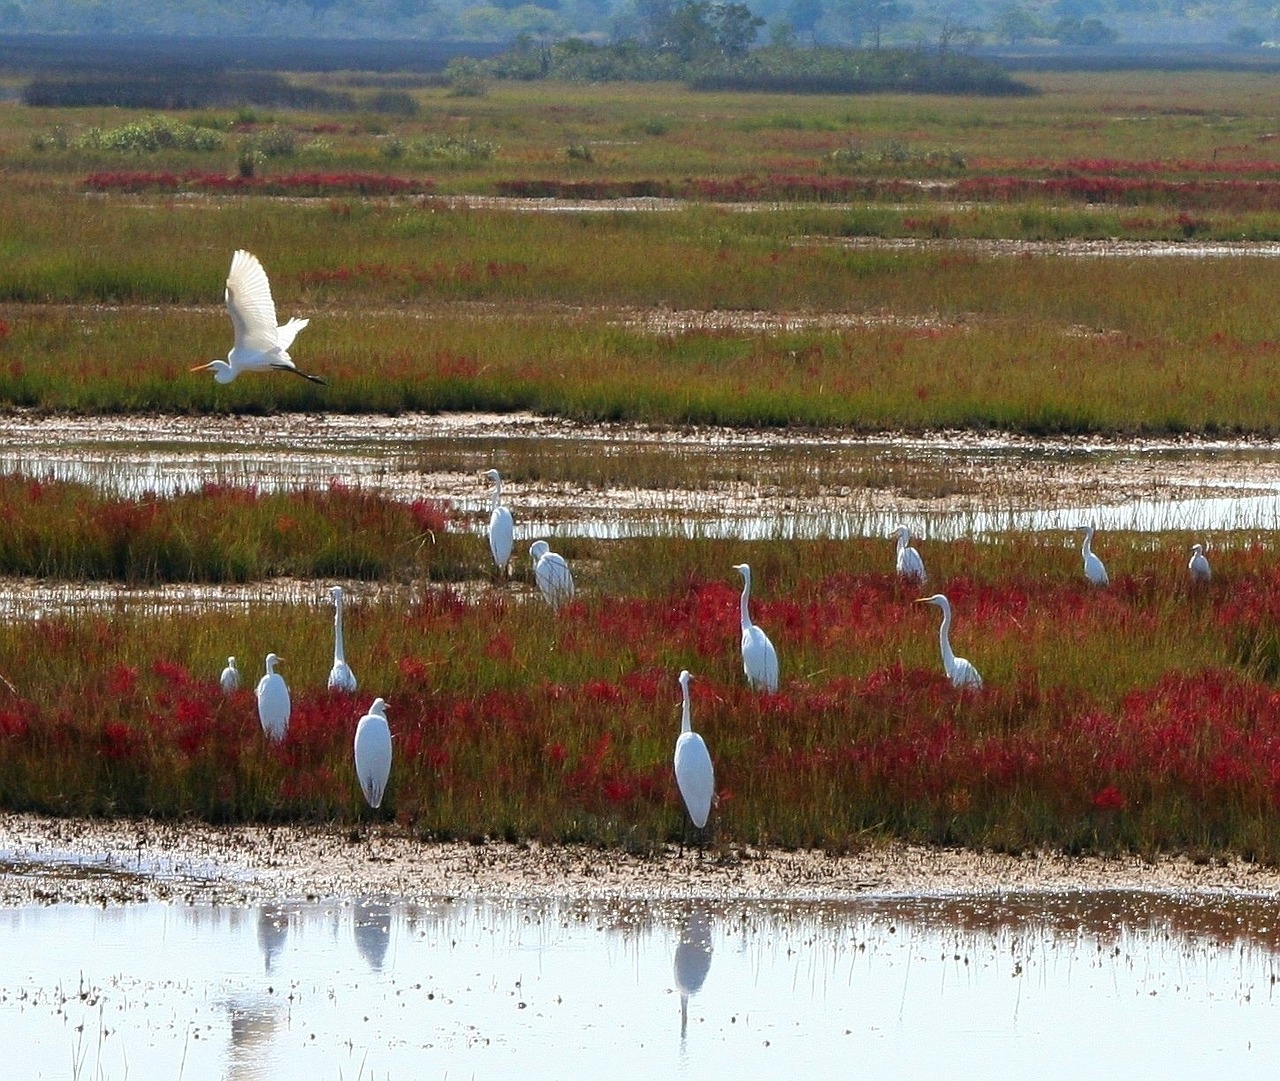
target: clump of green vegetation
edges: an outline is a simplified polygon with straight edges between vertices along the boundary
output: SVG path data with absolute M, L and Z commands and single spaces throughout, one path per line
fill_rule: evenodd
M 174 150 L 200 152 L 220 151 L 225 146 L 226 137 L 223 132 L 210 127 L 186 123 L 171 117 L 157 116 L 111 129 L 92 128 L 81 136 L 70 140 L 56 128 L 47 142 L 36 141 L 32 144 L 38 149 L 71 147 L 78 150 L 101 151 L 142 155 Z
M 462 165 L 490 161 L 498 151 L 497 144 L 492 141 L 471 136 L 445 135 L 434 134 L 408 139 L 392 136 L 385 138 L 380 144 L 381 152 L 388 160 Z
M 917 150 L 898 140 L 891 140 L 876 147 L 851 146 L 835 149 L 826 158 L 839 172 L 889 174 L 922 174 L 934 176 L 960 175 L 968 168 L 965 156 L 957 150 L 935 148 Z

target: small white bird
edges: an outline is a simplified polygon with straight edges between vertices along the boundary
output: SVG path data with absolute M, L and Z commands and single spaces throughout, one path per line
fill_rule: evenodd
M 354 739 L 354 754 L 357 777 L 365 798 L 371 808 L 376 809 L 380 807 L 386 788 L 392 760 L 392 742 L 386 715 L 386 702 L 380 697 L 374 700 L 367 714 L 359 720 Z
M 259 717 L 266 737 L 275 743 L 284 740 L 291 712 L 291 702 L 288 688 L 282 676 L 275 671 L 276 664 L 281 660 L 275 653 L 268 653 L 265 659 L 266 674 L 260 679 L 256 689 Z
M 750 566 L 744 563 L 733 567 L 742 574 L 744 582 L 740 603 L 741 647 L 744 673 L 750 685 L 757 689 L 762 688 L 772 693 L 777 691 L 779 683 L 779 665 L 776 650 L 765 632 L 751 621 L 749 610 L 749 601 L 752 579 Z
M 1208 582 L 1211 577 L 1211 568 L 1209 562 L 1204 554 L 1204 545 L 1197 543 L 1192 546 L 1191 550 L 1192 554 L 1188 566 L 1189 571 L 1193 580 L 1199 582 Z
M 234 253 L 225 289 L 226 306 L 234 328 L 235 341 L 225 360 L 216 359 L 194 367 L 192 371 L 212 371 L 218 384 L 230 384 L 243 372 L 286 371 L 318 384 L 327 384 L 325 379 L 298 370 L 288 351 L 298 333 L 309 324 L 309 320 L 294 317 L 278 327 L 275 307 L 266 273 L 258 259 L 248 251 L 238 250 Z
M 334 604 L 334 630 L 335 636 L 333 664 L 328 679 L 328 689 L 354 694 L 357 688 L 357 679 L 345 659 L 343 628 L 343 603 L 344 595 L 341 586 L 332 586 L 329 591 Z
M 222 671 L 220 677 L 220 687 L 224 694 L 230 695 L 240 688 L 240 674 L 236 664 L 235 656 L 228 656 L 227 664 Z
M 890 536 L 896 535 L 897 540 L 896 559 L 896 572 L 899 577 L 923 585 L 927 577 L 922 559 L 918 551 L 910 545 L 910 530 L 906 525 L 899 525 Z
M 544 597 L 554 608 L 573 599 L 575 589 L 571 571 L 564 557 L 551 550 L 547 541 L 538 539 L 530 547 L 529 552 L 533 565 L 535 580 Z
M 950 644 L 949 633 L 952 620 L 952 610 L 948 598 L 941 593 L 925 598 L 921 598 L 916 602 L 933 604 L 942 610 L 943 616 L 939 634 L 941 655 L 945 672 L 954 686 L 959 687 L 971 686 L 977 688 L 982 687 L 982 679 L 975 667 L 966 659 L 955 655 Z
M 704 828 L 708 819 L 714 794 L 714 770 L 708 750 L 702 736 L 692 730 L 689 683 L 693 676 L 686 670 L 681 670 L 679 681 L 682 691 L 682 727 L 675 745 L 674 764 L 677 785 L 691 820 L 700 831 Z
M 514 541 L 514 526 L 512 514 L 508 508 L 501 504 L 501 478 L 497 469 L 489 469 L 484 475 L 494 486 L 488 532 L 489 543 L 494 562 L 502 573 L 507 572 Z
M 1081 549 L 1085 576 L 1093 584 L 1099 586 L 1105 586 L 1109 584 L 1109 578 L 1103 562 L 1092 551 L 1092 541 L 1096 531 L 1095 524 L 1091 523 L 1077 527 L 1078 531 L 1083 531 L 1084 535 Z

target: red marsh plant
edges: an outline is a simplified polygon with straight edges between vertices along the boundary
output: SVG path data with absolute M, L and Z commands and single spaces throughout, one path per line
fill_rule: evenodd
M 1075 549 L 1042 541 L 934 547 L 930 584 L 949 593 L 957 611 L 951 639 L 985 675 L 982 690 L 957 692 L 940 671 L 936 616 L 876 565 L 891 557 L 888 542 L 692 546 L 683 570 L 680 542 L 666 542 L 664 566 L 645 568 L 631 590 L 605 590 L 584 566 L 579 596 L 556 614 L 515 584 L 468 601 L 452 590 L 428 591 L 419 604 L 366 601 L 349 611 L 347 653 L 362 683 L 354 699 L 327 691 L 328 613 L 266 606 L 244 615 L 69 617 L 0 627 L 0 670 L 14 689 L 0 708 L 0 798 L 7 807 L 66 812 L 196 815 L 212 819 L 353 819 L 364 812 L 350 763 L 353 726 L 375 694 L 387 698 L 397 750 L 385 812 L 421 834 L 586 840 L 644 846 L 681 836 L 684 821 L 671 774 L 682 666 L 696 672 L 694 715 L 715 759 L 719 801 L 712 820 L 720 841 L 844 847 L 874 835 L 1002 848 L 1053 845 L 1073 850 L 1232 851 L 1269 860 L 1280 856 L 1280 705 L 1270 613 L 1280 609 L 1280 577 L 1271 554 L 1249 550 L 1216 552 L 1214 582 L 1191 589 L 1181 558 L 1160 559 L 1110 538 L 1112 585 L 1104 592 L 1081 583 Z M 226 652 L 237 652 L 247 673 L 267 647 L 284 655 L 295 706 L 289 732 L 279 747 L 263 741 L 249 690 L 224 698 L 215 682 Z M 752 615 L 778 645 L 783 673 L 779 694 L 758 694 L 746 688 L 738 655 L 737 584 L 728 572 L 730 551 L 744 548 L 757 573 Z M 632 564 L 630 547 L 623 542 L 595 549 L 602 562 Z

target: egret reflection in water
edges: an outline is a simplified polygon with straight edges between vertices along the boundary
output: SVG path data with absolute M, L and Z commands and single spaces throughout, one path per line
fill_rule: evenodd
M 712 956 L 711 921 L 710 913 L 703 905 L 692 909 L 686 917 L 682 928 L 680 941 L 674 954 L 673 971 L 675 983 L 681 999 L 681 1019 L 680 1034 L 682 1042 L 686 1038 L 688 1015 L 688 998 L 700 991 L 709 972 Z
M 355 909 L 353 928 L 356 946 L 361 957 L 373 972 L 380 972 L 384 964 L 390 939 L 391 923 L 391 909 L 389 905 L 379 902 L 368 901 L 359 903 Z
M 269 904 L 261 907 L 258 914 L 257 933 L 257 940 L 263 956 L 265 972 L 271 975 L 275 961 L 284 948 L 288 932 L 290 916 L 286 908 L 280 905 Z

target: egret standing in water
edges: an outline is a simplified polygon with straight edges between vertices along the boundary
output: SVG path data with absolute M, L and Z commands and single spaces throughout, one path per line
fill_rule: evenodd
M 1109 577 L 1101 559 L 1092 552 L 1092 541 L 1096 531 L 1095 525 L 1092 521 L 1089 525 L 1076 527 L 1085 534 L 1081 549 L 1085 576 L 1093 584 L 1099 586 L 1107 586 L 1109 582 Z
M 1189 571 L 1193 580 L 1199 582 L 1208 582 L 1211 577 L 1211 568 L 1209 562 L 1204 554 L 1204 546 L 1198 543 L 1193 545 L 1191 550 L 1192 554 L 1188 566 Z
M 365 798 L 371 808 L 376 809 L 380 807 L 385 792 L 392 760 L 392 742 L 386 715 L 386 702 L 380 697 L 374 700 L 367 714 L 359 720 L 354 739 L 354 754 L 357 777 Z
M 275 307 L 266 273 L 258 259 L 246 250 L 237 250 L 234 254 L 225 289 L 226 306 L 234 329 L 235 341 L 225 360 L 216 359 L 194 367 L 192 371 L 212 371 L 218 384 L 230 384 L 243 372 L 286 371 L 323 386 L 327 380 L 298 370 L 288 351 L 298 333 L 309 324 L 309 320 L 294 317 L 278 327 Z
M 681 670 L 679 681 L 682 691 L 682 719 L 681 732 L 675 744 L 674 765 L 677 785 L 693 825 L 701 831 L 706 827 L 714 795 L 714 773 L 711 759 L 703 737 L 692 730 L 689 683 L 693 676 L 686 670 Z
M 224 694 L 230 695 L 240 688 L 240 674 L 236 664 L 235 656 L 228 656 L 227 664 L 222 671 L 220 677 L 220 687 Z
M 256 689 L 259 716 L 265 735 L 273 742 L 284 740 L 291 712 L 291 702 L 288 688 L 282 676 L 274 670 L 280 660 L 275 653 L 268 653 L 265 659 L 266 674 L 260 680 Z
M 488 532 L 489 544 L 493 558 L 500 572 L 506 574 L 514 542 L 514 525 L 511 511 L 501 503 L 501 477 L 497 469 L 490 469 L 483 474 L 494 486 Z
M 949 633 L 952 620 L 952 610 L 948 598 L 942 594 L 937 594 L 930 597 L 918 599 L 917 603 L 930 603 L 941 609 L 943 616 L 939 634 L 940 647 L 944 670 L 954 687 L 969 687 L 980 688 L 982 684 L 981 676 L 973 665 L 966 659 L 955 655 L 950 644 Z
M 330 594 L 334 604 L 334 660 L 328 679 L 328 689 L 354 694 L 357 688 L 357 679 L 345 659 L 343 627 L 343 605 L 344 595 L 341 587 L 335 586 L 330 588 Z
M 575 591 L 572 575 L 566 560 L 558 553 L 551 550 L 547 541 L 538 539 L 530 547 L 529 552 L 533 565 L 535 580 L 545 599 L 555 608 L 572 599 Z
M 740 600 L 741 649 L 744 672 L 748 681 L 753 688 L 776 692 L 779 684 L 779 665 L 776 650 L 765 632 L 751 621 L 749 610 L 749 602 L 752 579 L 750 566 L 744 563 L 733 567 L 743 575 L 744 584 Z
M 899 577 L 918 584 L 923 584 L 927 577 L 922 559 L 918 551 L 910 545 L 910 530 L 906 525 L 899 525 L 891 536 L 896 535 L 897 540 L 896 559 L 896 572 Z

